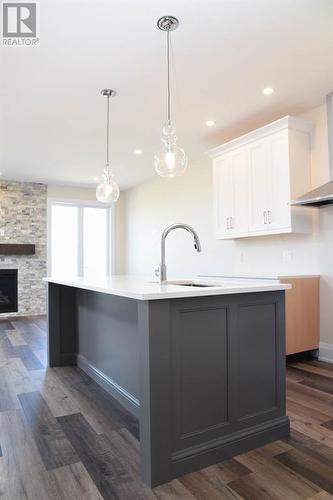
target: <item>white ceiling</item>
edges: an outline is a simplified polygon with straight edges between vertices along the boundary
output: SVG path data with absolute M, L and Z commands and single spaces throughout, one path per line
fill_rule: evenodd
M 153 175 L 153 154 L 159 147 L 161 124 L 165 119 L 165 36 L 156 26 L 157 19 L 164 14 L 176 15 L 180 21 L 180 27 L 173 35 L 174 70 L 174 115 L 178 131 L 179 143 L 187 152 L 191 161 L 198 159 L 209 148 L 256 123 L 305 110 L 322 102 L 325 94 L 333 89 L 333 0 L 115 0 L 41 0 L 41 43 L 39 48 L 0 48 L 0 86 L 1 124 L 0 169 L 5 179 L 80 185 L 94 185 L 93 176 L 99 176 L 104 165 L 104 128 L 105 98 L 99 95 L 100 88 L 114 88 L 119 94 L 112 102 L 112 156 L 116 177 L 123 190 Z M 277 92 L 272 96 L 262 96 L 261 89 L 271 85 Z M 205 126 L 206 119 L 216 120 L 216 126 L 210 129 Z M 141 148 L 145 153 L 139 158 L 132 153 L 135 148 Z

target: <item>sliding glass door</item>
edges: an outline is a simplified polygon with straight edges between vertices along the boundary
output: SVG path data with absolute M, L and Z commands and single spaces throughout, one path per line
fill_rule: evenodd
M 77 203 L 69 203 L 57 201 L 51 201 L 49 207 L 49 239 L 48 243 L 49 273 L 53 276 L 84 276 L 88 278 L 103 278 L 111 273 L 112 252 L 111 237 L 111 208 Z

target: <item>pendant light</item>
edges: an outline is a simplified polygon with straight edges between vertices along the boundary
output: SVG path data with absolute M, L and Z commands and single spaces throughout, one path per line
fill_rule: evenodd
M 187 157 L 183 149 L 177 146 L 176 128 L 171 120 L 171 101 L 170 78 L 170 41 L 171 31 L 175 30 L 179 24 L 179 20 L 172 16 L 164 16 L 158 20 L 157 25 L 159 29 L 166 32 L 167 50 L 167 120 L 162 129 L 162 135 L 161 139 L 163 146 L 159 152 L 154 157 L 154 166 L 157 173 L 162 177 L 174 177 L 183 175 L 187 167 Z
M 106 203 L 113 203 L 118 201 L 119 195 L 119 188 L 117 184 L 113 178 L 113 174 L 112 169 L 110 166 L 110 98 L 116 96 L 116 91 L 109 89 L 102 89 L 101 94 L 107 98 L 106 119 L 106 165 L 103 172 L 102 179 L 103 177 L 103 182 L 97 186 L 96 193 L 96 197 L 99 202 Z

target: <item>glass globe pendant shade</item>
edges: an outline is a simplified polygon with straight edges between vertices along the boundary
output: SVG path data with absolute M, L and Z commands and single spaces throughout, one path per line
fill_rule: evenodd
M 183 175 L 186 170 L 187 166 L 187 158 L 185 153 L 183 149 L 179 147 L 174 145 L 169 151 L 163 148 L 155 155 L 154 160 L 155 169 L 158 174 L 162 177 L 167 177 L 171 178 Z
M 96 191 L 96 197 L 99 202 L 104 203 L 114 203 L 118 200 L 120 192 L 119 188 L 117 184 L 114 180 L 109 172 L 106 172 L 103 177 L 103 182 L 97 186 Z
M 154 164 L 156 172 L 162 177 L 174 177 L 183 175 L 187 167 L 187 157 L 183 149 L 176 145 L 177 137 L 175 134 L 175 127 L 169 122 L 163 127 L 162 134 L 162 142 L 164 145 L 154 158 Z
M 96 197 L 99 202 L 106 203 L 112 203 L 117 202 L 117 201 L 119 197 L 119 188 L 115 181 L 111 180 L 111 182 L 104 182 L 98 185 L 96 189 Z

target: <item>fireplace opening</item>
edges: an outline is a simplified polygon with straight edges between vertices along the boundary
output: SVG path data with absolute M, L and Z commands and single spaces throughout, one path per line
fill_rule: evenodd
M 0 269 L 0 313 L 18 312 L 18 295 L 17 288 L 18 274 L 17 269 Z

